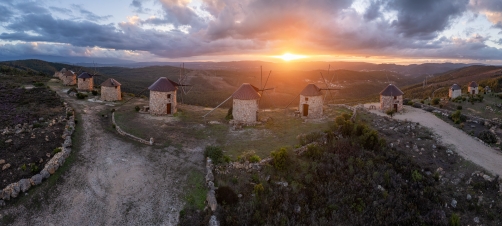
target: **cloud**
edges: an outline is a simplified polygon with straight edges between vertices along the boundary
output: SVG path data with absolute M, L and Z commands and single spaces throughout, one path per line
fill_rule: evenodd
M 364 19 L 367 21 L 371 21 L 377 18 L 382 16 L 382 14 L 380 10 L 381 4 L 381 2 L 377 1 L 372 1 L 370 5 L 364 14 Z
M 114 16 L 111 15 L 103 16 L 99 16 L 95 14 L 94 13 L 84 9 L 80 7 L 79 8 L 79 12 L 88 20 L 93 21 L 97 21 L 106 20 Z
M 5 22 L 9 21 L 13 14 L 7 7 L 0 5 L 0 22 Z

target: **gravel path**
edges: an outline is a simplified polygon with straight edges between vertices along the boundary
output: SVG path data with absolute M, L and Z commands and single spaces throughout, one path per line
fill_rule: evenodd
M 477 141 L 472 137 L 468 135 L 460 129 L 454 127 L 426 111 L 408 106 L 404 106 L 405 113 L 401 114 L 395 114 L 393 119 L 406 120 L 416 122 L 433 130 L 436 134 L 440 136 L 443 143 L 444 144 L 452 145 L 457 153 L 458 153 L 463 157 L 484 168 L 495 175 L 502 175 L 502 153 L 498 152 L 492 148 L 488 147 Z M 386 114 L 376 110 L 369 111 L 378 115 L 386 116 Z M 366 109 L 371 105 L 377 106 L 380 104 L 375 103 L 371 104 L 365 104 Z
M 84 127 L 83 148 L 71 154 L 78 154 L 78 159 L 63 177 L 64 181 L 49 189 L 55 189 L 46 205 L 38 210 L 32 210 L 23 205 L 8 207 L 0 213 L 17 216 L 13 225 L 176 225 L 178 221 L 178 215 L 183 206 L 182 196 L 187 172 L 194 169 L 202 171 L 203 158 L 202 153 L 188 150 L 180 151 L 173 151 L 165 147 L 159 148 L 136 143 L 123 138 L 104 130 L 100 123 L 101 117 L 97 114 L 106 107 L 102 104 L 67 99 L 82 117 L 78 125 Z

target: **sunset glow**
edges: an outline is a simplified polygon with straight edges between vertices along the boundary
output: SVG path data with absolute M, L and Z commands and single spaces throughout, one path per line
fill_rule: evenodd
M 283 55 L 275 56 L 273 57 L 278 58 L 279 58 L 285 61 L 288 61 L 300 59 L 308 58 L 308 56 L 302 55 L 293 54 L 289 53 L 284 53 Z

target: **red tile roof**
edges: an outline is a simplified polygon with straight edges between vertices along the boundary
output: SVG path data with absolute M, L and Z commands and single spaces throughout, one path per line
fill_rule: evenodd
M 300 95 L 307 96 L 318 96 L 322 95 L 320 88 L 314 84 L 309 84 L 301 91 Z
M 77 77 L 79 78 L 92 78 L 92 75 L 86 72 L 84 72 Z
M 401 90 L 394 85 L 390 84 L 384 89 L 384 90 L 380 92 L 380 95 L 385 96 L 399 96 L 404 94 Z
M 152 91 L 165 92 L 177 91 L 177 86 L 179 86 L 180 85 L 170 80 L 165 77 L 160 77 L 157 81 L 152 84 L 148 89 Z
M 258 88 L 248 83 L 243 83 L 232 95 L 233 99 L 248 100 L 258 99 L 262 96 L 258 93 L 259 89 Z

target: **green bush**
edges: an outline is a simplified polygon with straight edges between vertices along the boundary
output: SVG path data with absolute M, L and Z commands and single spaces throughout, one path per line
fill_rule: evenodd
M 138 112 L 140 111 L 141 107 L 139 106 L 135 106 L 135 111 Z
M 257 195 L 259 195 L 263 193 L 264 192 L 264 188 L 262 184 L 260 183 L 261 184 L 256 184 L 253 189 L 253 193 Z
M 257 155 L 256 154 L 249 157 L 249 162 L 254 163 L 260 162 L 261 160 L 261 158 Z
M 492 144 L 497 142 L 497 138 L 496 135 L 495 135 L 488 130 L 483 130 L 478 136 L 478 138 L 484 141 L 485 143 Z
M 207 157 L 208 157 L 212 160 L 215 165 L 218 164 L 225 162 L 227 162 L 227 159 L 225 158 L 221 147 L 215 146 L 207 146 L 205 149 L 204 156 Z
M 21 165 L 21 170 L 24 171 L 25 171 L 27 167 L 26 168 L 26 164 L 22 164 L 24 165 Z
M 83 93 L 79 93 L 81 92 L 77 93 L 77 95 L 76 95 L 78 99 L 84 99 L 88 97 L 88 95 Z
M 440 101 L 440 98 L 435 98 L 432 100 L 432 104 L 434 105 L 438 105 Z
M 226 120 L 232 120 L 233 118 L 232 111 L 233 113 L 233 107 L 230 107 L 227 112 L 227 115 L 225 117 Z
M 460 124 L 458 123 L 464 122 L 466 121 L 466 117 L 463 115 L 462 115 L 460 110 L 458 110 L 453 113 L 452 112 L 451 118 L 455 124 Z
M 386 114 L 390 116 L 390 117 L 394 117 L 392 116 L 396 113 L 394 109 L 390 109 L 386 111 Z
M 98 91 L 94 90 L 92 90 L 92 93 L 94 96 L 98 95 Z
M 423 177 L 417 170 L 413 170 L 412 173 L 412 180 L 415 182 L 420 182 L 423 178 Z
M 453 213 L 450 218 L 449 223 L 450 226 L 458 226 L 462 225 L 460 223 L 460 219 L 459 215 L 458 215 L 454 213 Z
M 272 161 L 272 165 L 278 170 L 283 170 L 287 168 L 287 166 L 289 159 L 289 154 L 287 149 L 283 147 L 277 150 L 271 152 Z
M 62 148 L 60 147 L 56 148 L 55 148 L 52 153 L 53 155 L 62 151 Z

